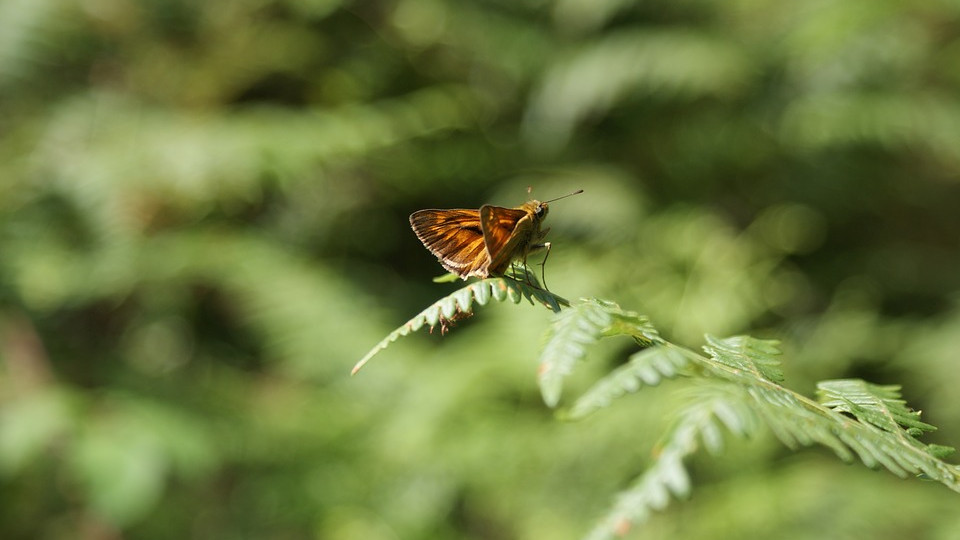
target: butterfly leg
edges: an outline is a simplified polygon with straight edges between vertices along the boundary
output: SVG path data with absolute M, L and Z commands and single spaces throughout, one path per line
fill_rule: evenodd
M 527 255 L 524 255 L 521 261 L 520 260 L 524 274 L 524 280 L 526 284 L 536 288 L 536 285 L 531 281 L 530 276 L 531 275 L 529 269 L 527 262 Z
M 545 264 L 550 252 L 552 244 L 550 242 L 546 242 L 542 244 L 537 244 L 532 246 L 537 249 L 541 249 L 541 248 L 546 250 L 543 261 L 540 263 L 541 269 L 541 279 L 543 286 L 545 290 L 549 291 L 545 279 Z

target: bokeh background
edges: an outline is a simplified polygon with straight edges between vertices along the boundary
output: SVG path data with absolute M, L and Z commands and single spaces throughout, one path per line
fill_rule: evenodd
M 587 532 L 625 486 L 649 464 L 657 440 L 685 398 L 682 380 L 644 391 L 581 423 L 561 423 L 541 401 L 535 382 L 537 351 L 551 314 L 540 306 L 490 305 L 443 337 L 424 333 L 399 341 L 351 379 L 349 368 L 390 330 L 457 286 L 430 282 L 442 269 L 408 229 L 407 215 L 416 209 L 517 204 L 585 189 L 585 194 L 552 204 L 548 284 L 560 296 L 600 296 L 650 316 L 666 338 L 696 349 L 704 332 L 782 339 L 788 386 L 811 396 L 817 379 L 851 377 L 904 386 L 905 399 L 941 430 L 924 441 L 960 446 L 960 5 L 890 0 L 723 1 L 531 0 L 234 0 L 3 0 L 0 4 L 0 537 L 43 539 L 195 538 L 214 539 L 574 539 Z M 693 494 L 637 530 L 636 538 L 960 538 L 960 497 L 942 486 L 843 464 L 822 448 L 791 452 L 769 437 L 730 442 L 725 455 L 692 460 Z M 634 350 L 628 341 L 598 345 L 568 388 L 567 401 Z

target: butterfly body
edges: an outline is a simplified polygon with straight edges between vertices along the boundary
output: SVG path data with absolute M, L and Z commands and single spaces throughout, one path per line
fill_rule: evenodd
M 442 210 L 438 209 L 419 210 L 410 215 L 410 222 L 414 232 L 428 250 L 435 254 L 444 268 L 464 279 L 473 276 L 483 278 L 502 275 L 514 260 L 524 260 L 532 250 L 549 247 L 549 243 L 542 243 L 549 229 L 541 229 L 541 225 L 548 212 L 548 203 L 532 200 L 516 208 L 508 208 L 484 204 L 479 210 L 463 209 Z

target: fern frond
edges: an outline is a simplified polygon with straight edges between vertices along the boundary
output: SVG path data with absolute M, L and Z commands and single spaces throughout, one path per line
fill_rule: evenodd
M 623 310 L 615 303 L 597 299 L 584 299 L 579 303 L 559 314 L 547 334 L 546 343 L 541 354 L 538 379 L 544 401 L 548 406 L 553 407 L 559 402 L 564 378 L 571 374 L 577 362 L 586 355 L 586 346 L 595 342 L 600 338 L 618 335 L 629 335 L 642 344 L 647 345 L 663 341 L 648 319 L 633 312 Z
M 669 344 L 663 344 L 639 351 L 631 356 L 627 363 L 619 367 L 596 383 L 576 401 L 564 417 L 568 419 L 581 419 L 598 410 L 609 406 L 613 400 L 626 394 L 635 392 L 644 386 L 656 386 L 664 379 L 676 378 L 690 362 L 688 355 L 689 351 Z
M 664 508 L 672 497 L 684 498 L 690 491 L 690 480 L 682 461 L 703 446 L 713 454 L 723 450 L 723 427 L 741 437 L 756 432 L 761 419 L 781 442 L 791 448 L 820 444 L 830 448 L 845 462 L 858 458 L 869 467 L 882 467 L 903 478 L 913 473 L 942 483 L 960 493 L 960 467 L 940 460 L 954 449 L 920 443 L 915 437 L 936 428 L 926 423 L 900 399 L 899 387 L 871 385 L 859 380 L 829 381 L 819 384 L 820 403 L 780 385 L 784 378 L 779 361 L 779 342 L 743 336 L 720 338 L 707 335 L 704 355 L 665 341 L 645 317 L 605 300 L 584 299 L 560 312 L 566 301 L 538 287 L 536 279 L 525 267 L 515 266 L 510 273 L 513 278 L 497 278 L 476 282 L 439 301 L 387 337 L 356 365 L 354 372 L 389 343 L 427 324 L 445 323 L 471 310 L 474 300 L 484 306 L 490 298 L 537 301 L 558 312 L 544 343 L 538 379 L 545 404 L 552 407 L 559 402 L 563 381 L 586 355 L 588 346 L 605 337 L 628 335 L 646 348 L 634 354 L 627 363 L 599 381 L 577 400 L 565 417 L 578 419 L 610 404 L 615 398 L 681 375 L 697 376 L 699 393 L 681 413 L 659 449 L 655 463 L 617 501 L 612 510 L 590 534 L 589 539 L 620 537 L 634 524 L 645 520 L 653 510 Z
M 954 163 L 960 156 L 957 149 L 960 138 L 955 128 L 960 120 L 960 110 L 954 101 L 935 94 L 925 94 L 867 93 L 861 94 L 838 92 L 812 95 L 796 100 L 787 108 L 782 125 L 784 140 L 794 146 L 804 148 L 840 147 L 844 145 L 870 143 L 889 148 L 906 147 L 927 147 L 934 155 Z
M 612 317 L 593 303 L 580 303 L 560 313 L 555 319 L 547 334 L 547 338 L 541 354 L 538 372 L 538 382 L 544 402 L 552 408 L 558 403 L 562 389 L 563 379 L 571 373 L 576 363 L 585 357 L 587 346 L 597 341 L 612 322 Z
M 708 357 L 657 338 L 656 346 L 636 353 L 628 363 L 597 383 L 578 400 L 567 417 L 579 418 L 607 405 L 617 397 L 674 376 L 684 369 L 704 380 L 713 381 L 711 397 L 699 396 L 681 415 L 656 463 L 627 491 L 622 494 L 612 511 L 591 534 L 589 538 L 609 538 L 623 534 L 632 524 L 645 520 L 651 511 L 666 506 L 670 494 L 683 497 L 689 489 L 677 479 L 685 478 L 682 459 L 697 450 L 697 434 L 709 451 L 716 452 L 722 447 L 722 433 L 715 419 L 740 436 L 755 432 L 758 418 L 790 449 L 817 444 L 825 445 L 847 462 L 858 458 L 870 468 L 883 467 L 902 478 L 914 473 L 940 482 L 955 491 L 960 491 L 960 468 L 939 459 L 953 451 L 948 447 L 923 445 L 914 437 L 936 428 L 919 420 L 919 413 L 910 410 L 900 397 L 899 387 L 871 385 L 859 380 L 829 381 L 819 384 L 820 403 L 782 386 L 778 342 L 743 336 L 721 338 L 707 335 L 704 349 Z M 553 332 L 573 332 L 575 345 L 562 366 L 569 368 L 586 353 L 582 347 L 608 333 L 619 307 L 596 300 L 564 313 L 555 326 Z M 551 341 L 563 343 L 564 337 L 555 337 Z M 584 323 L 596 319 L 593 327 Z
M 580 120 L 603 113 L 625 99 L 634 99 L 642 93 L 685 99 L 692 97 L 726 95 L 734 92 L 750 79 L 751 73 L 746 68 L 744 52 L 730 44 L 682 30 L 671 30 L 659 32 L 645 30 L 617 33 L 585 45 L 549 68 L 531 102 L 524 126 L 530 137 L 547 138 L 546 144 L 561 144 Z
M 919 421 L 918 414 L 911 414 L 899 397 L 898 389 L 843 381 L 826 383 L 821 394 L 827 403 L 818 403 L 778 384 L 783 378 L 776 356 L 780 353 L 776 342 L 741 336 L 723 339 L 706 336 L 708 343 L 704 348 L 711 356 L 713 362 L 703 359 L 711 373 L 745 386 L 753 400 L 755 408 L 776 436 L 790 448 L 820 444 L 831 448 L 842 460 L 851 461 L 855 455 L 868 467 L 882 466 L 901 478 L 911 474 L 922 474 L 943 483 L 952 489 L 960 492 L 960 469 L 935 458 L 937 449 L 929 449 L 899 428 L 898 424 L 922 431 L 934 428 Z M 858 422 L 839 413 L 848 412 L 857 417 Z
M 634 524 L 645 521 L 652 511 L 664 509 L 669 503 L 671 494 L 677 498 L 685 498 L 690 492 L 690 481 L 683 460 L 697 451 L 702 443 L 713 455 L 722 451 L 721 425 L 740 436 L 745 437 L 756 431 L 758 422 L 752 410 L 746 405 L 748 401 L 742 389 L 728 385 L 704 385 L 696 389 L 696 396 L 680 414 L 677 421 L 668 433 L 657 454 L 655 463 L 628 489 L 619 495 L 613 508 L 587 536 L 587 540 L 601 540 L 624 536 Z
M 502 302 L 508 299 L 516 303 L 526 298 L 533 306 L 535 300 L 555 312 L 559 312 L 562 306 L 570 305 L 568 301 L 541 288 L 507 277 L 498 277 L 480 280 L 472 283 L 435 302 L 389 334 L 374 347 L 353 367 L 351 374 L 356 374 L 371 358 L 401 337 L 406 336 L 428 324 L 431 329 L 439 323 L 444 332 L 449 324 L 472 314 L 473 304 L 485 305 L 492 299 Z
M 758 411 L 771 429 L 787 446 L 822 444 L 830 448 L 844 461 L 851 461 L 855 455 L 867 466 L 873 468 L 882 466 L 899 477 L 906 477 L 910 474 L 919 474 L 942 483 L 951 489 L 960 492 L 960 467 L 946 463 L 937 457 L 939 448 L 929 449 L 895 425 L 892 432 L 878 427 L 873 423 L 847 417 L 837 411 L 812 401 L 781 387 L 771 387 L 764 391 L 754 388 L 751 393 Z

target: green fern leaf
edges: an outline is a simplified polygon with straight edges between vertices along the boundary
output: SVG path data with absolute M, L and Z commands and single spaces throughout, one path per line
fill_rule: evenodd
M 450 272 L 436 277 L 431 280 L 435 283 L 453 283 L 457 282 L 460 278 L 457 274 Z
M 551 147 L 561 144 L 580 120 L 605 111 L 623 100 L 632 99 L 643 92 L 683 99 L 708 95 L 730 95 L 753 76 L 746 67 L 744 51 L 725 42 L 680 30 L 657 32 L 644 30 L 615 33 L 594 42 L 588 42 L 548 69 L 539 88 L 533 95 L 525 123 L 528 137 L 541 139 L 540 144 Z
M 817 393 L 821 404 L 834 410 L 850 414 L 862 422 L 868 423 L 891 433 L 901 433 L 900 426 L 916 429 L 920 431 L 935 431 L 936 427 L 920 421 L 920 413 L 907 408 L 904 400 L 900 399 L 900 386 L 896 385 L 882 386 L 870 384 L 860 379 L 826 380 L 817 384 Z
M 694 364 L 702 368 L 702 375 L 715 376 L 707 394 L 698 395 L 685 410 L 670 433 L 657 461 L 631 488 L 622 494 L 612 510 L 590 534 L 591 539 L 605 539 L 623 535 L 630 526 L 646 519 L 651 511 L 664 507 L 671 493 L 682 498 L 690 489 L 675 489 L 686 484 L 668 480 L 684 478 L 683 458 L 697 450 L 699 441 L 713 454 L 723 449 L 721 424 L 742 437 L 757 431 L 758 420 L 762 420 L 781 441 L 791 449 L 821 443 L 847 462 L 858 458 L 870 468 L 882 467 L 901 477 L 913 474 L 942 483 L 954 491 L 960 491 L 960 468 L 939 459 L 953 452 L 951 448 L 921 444 L 914 436 L 936 428 L 919 420 L 919 413 L 910 410 L 900 396 L 899 387 L 871 385 L 859 380 L 825 381 L 819 385 L 820 404 L 778 384 L 783 378 L 777 357 L 780 353 L 777 342 L 741 336 L 722 339 L 706 335 L 709 358 L 666 343 L 636 354 L 630 362 L 596 385 L 573 408 L 574 413 L 583 415 L 608 404 L 611 399 L 657 381 L 671 370 L 653 362 L 665 349 L 688 353 L 676 358 L 678 369 Z
M 957 450 L 953 447 L 935 444 L 931 444 L 926 447 L 927 452 L 934 457 L 938 459 L 944 459 L 954 454 Z
M 549 331 L 541 354 L 538 372 L 538 381 L 544 401 L 548 406 L 553 407 L 558 403 L 562 389 L 563 379 L 571 373 L 576 363 L 585 357 L 587 345 L 596 342 L 611 325 L 613 317 L 595 301 L 587 301 L 575 305 L 557 315 Z
M 561 297 L 532 285 L 508 277 L 502 278 L 498 277 L 476 281 L 435 302 L 389 334 L 375 346 L 353 367 L 351 374 L 356 374 L 371 358 L 401 337 L 406 336 L 428 324 L 432 330 L 439 323 L 443 332 L 455 321 L 472 315 L 473 304 L 486 305 L 492 299 L 501 302 L 508 299 L 517 304 L 525 298 L 532 304 L 536 301 L 558 313 L 562 306 L 568 306 L 569 302 Z
M 744 371 L 776 383 L 782 382 L 784 378 L 779 361 L 776 357 L 780 355 L 779 342 L 775 340 L 764 340 L 753 338 L 749 336 L 736 336 L 722 339 L 707 334 L 705 338 L 708 344 L 702 348 L 716 361 L 739 372 Z
M 659 343 L 665 343 L 654 326 L 650 322 L 648 318 L 633 311 L 624 310 L 618 305 L 612 302 L 601 300 L 595 300 L 612 318 L 611 325 L 603 332 L 603 337 L 608 337 L 620 335 L 628 335 L 632 337 L 642 346 L 648 346 Z
M 827 411 L 820 409 L 800 396 L 779 386 L 767 387 L 752 386 L 747 389 L 754 403 L 753 407 L 773 433 L 782 443 L 792 450 L 818 443 L 830 448 L 844 461 L 851 462 L 856 455 L 835 433 L 834 419 Z
M 677 377 L 690 361 L 684 349 L 670 345 L 659 345 L 634 353 L 627 362 L 596 383 L 575 402 L 565 417 L 569 419 L 580 419 L 585 417 L 599 409 L 609 406 L 614 400 L 628 393 L 636 392 L 645 385 L 656 386 L 664 379 Z
M 748 389 L 757 410 L 777 437 L 791 448 L 819 443 L 833 449 L 837 455 L 846 461 L 852 461 L 854 455 L 870 468 L 882 466 L 897 476 L 905 477 L 911 474 L 919 474 L 942 483 L 954 491 L 960 491 L 960 467 L 941 461 L 936 455 L 939 449 L 930 449 L 897 427 L 897 423 L 888 419 L 881 420 L 875 411 L 866 413 L 866 409 L 890 406 L 873 404 L 869 406 L 862 404 L 868 401 L 862 394 L 870 385 L 848 384 L 844 381 L 836 385 L 826 384 L 831 394 L 838 392 L 838 387 L 858 395 L 859 411 L 864 420 L 850 418 L 833 409 L 812 401 L 782 387 L 765 383 Z M 889 388 L 878 387 L 883 397 L 877 398 L 881 404 L 889 400 L 898 401 Z M 893 432 L 876 424 L 892 427 Z M 910 416 L 899 411 L 895 416 Z M 901 402 L 897 407 L 907 410 Z M 849 402 L 836 398 L 847 406 Z M 910 423 L 920 422 L 914 419 Z
M 548 334 L 541 356 L 538 381 L 544 401 L 548 406 L 553 407 L 559 402 L 564 378 L 572 372 L 577 362 L 585 357 L 587 345 L 592 344 L 600 338 L 621 335 L 631 336 L 640 344 L 646 346 L 664 342 L 647 318 L 634 312 L 624 310 L 615 303 L 599 299 L 584 299 L 581 303 L 557 316 Z
M 604 540 L 625 535 L 633 524 L 645 521 L 654 510 L 661 510 L 669 504 L 670 496 L 681 498 L 688 496 L 691 488 L 689 476 L 683 462 L 685 458 L 699 450 L 701 440 L 711 453 L 718 453 L 722 448 L 721 423 L 739 436 L 748 436 L 756 430 L 758 425 L 754 414 L 748 406 L 744 390 L 732 385 L 703 385 L 695 389 L 695 396 L 681 413 L 660 448 L 655 462 L 630 488 L 619 495 L 613 508 L 587 536 L 588 540 Z

